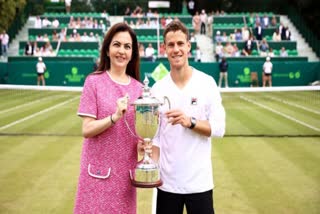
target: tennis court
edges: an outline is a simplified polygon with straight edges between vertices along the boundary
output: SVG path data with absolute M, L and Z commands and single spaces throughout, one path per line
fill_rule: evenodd
M 215 185 L 214 193 L 216 213 L 250 213 L 254 214 L 269 213 L 302 213 L 315 214 L 320 212 L 320 87 L 315 87 L 296 88 L 248 89 L 222 89 L 223 102 L 227 115 L 227 130 L 224 139 L 213 139 L 213 149 L 212 156 Z M 0 89 L 0 198 L 0 213 L 72 213 L 79 169 L 79 161 L 82 143 L 81 128 L 81 120 L 76 114 L 79 101 L 81 88 L 47 87 L 37 87 L 27 86 L 16 89 L 4 87 Z M 138 214 L 151 214 L 152 194 L 152 189 L 138 189 Z

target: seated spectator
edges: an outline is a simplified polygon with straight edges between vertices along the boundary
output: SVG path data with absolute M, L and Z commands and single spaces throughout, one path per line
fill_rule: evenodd
M 109 15 L 106 11 L 105 9 L 101 14 L 101 17 L 104 17 L 106 20 L 107 22 L 109 19 Z
M 36 37 L 36 41 L 43 41 L 43 36 L 40 34 L 39 33 Z
M 250 35 L 250 33 L 247 27 L 243 27 L 242 30 L 242 40 L 245 41 L 249 39 Z
M 219 43 L 217 42 L 222 42 L 221 32 L 219 30 L 216 32 L 215 41 L 216 42 Z
M 50 40 L 47 34 L 45 33 L 42 40 L 46 42 L 49 42 Z
M 166 19 L 166 24 L 165 22 L 166 26 L 174 20 L 170 17 L 172 16 L 168 16 Z
M 54 28 L 52 35 L 52 40 L 54 41 L 58 41 L 59 40 L 59 36 L 56 30 Z
M 46 42 L 42 48 L 42 55 L 45 56 L 52 56 L 54 55 L 53 52 L 54 54 L 53 49 L 51 44 L 48 40 L 48 42 Z
M 241 56 L 248 56 L 250 54 L 243 48 L 240 53 Z
M 230 42 L 227 42 L 224 48 L 225 57 L 226 56 L 232 56 L 234 51 L 233 46 Z
M 90 32 L 89 36 L 88 41 L 94 41 L 92 42 L 96 41 L 97 41 L 97 40 L 93 32 Z
M 139 53 L 140 57 L 145 57 L 145 49 L 143 44 L 141 43 L 139 43 Z
M 190 42 L 196 42 L 196 39 L 194 35 L 194 32 L 190 32 Z
M 62 41 L 67 41 L 66 29 L 64 28 L 62 28 L 59 34 L 59 40 Z
M 159 55 L 163 57 L 166 57 L 167 56 L 165 51 L 165 47 L 164 43 L 161 43 L 160 46 Z
M 277 25 L 277 21 L 276 16 L 273 15 L 271 21 L 271 25 L 272 27 L 276 27 Z
M 24 54 L 27 56 L 32 56 L 34 53 L 34 47 L 30 41 L 28 41 L 25 46 L 25 49 Z
M 279 32 L 279 31 L 278 27 L 273 34 L 272 39 L 274 41 L 281 41 L 281 36 Z
M 280 56 L 283 57 L 288 57 L 288 53 L 286 49 L 284 48 L 286 47 L 282 47 L 280 51 Z
M 100 30 L 101 28 L 104 33 L 106 30 L 106 26 L 103 21 L 104 20 L 100 20 L 98 27 Z
M 42 28 L 42 21 L 40 17 L 41 16 L 36 16 L 35 25 L 34 23 L 34 28 Z
M 164 16 L 162 16 L 160 20 L 161 26 L 163 28 L 165 28 L 166 24 L 166 20 Z
M 269 51 L 269 46 L 265 38 L 264 38 L 259 45 L 260 51 L 260 56 L 264 56 L 264 58 L 267 54 L 268 49 Z
M 215 47 L 215 56 L 216 62 L 219 62 L 221 59 L 223 55 L 224 57 L 224 53 L 223 50 L 224 52 L 223 44 L 222 46 L 221 42 L 217 42 L 216 46 Z
M 52 20 L 52 27 L 54 28 L 58 28 L 60 24 L 58 19 L 57 18 L 54 18 L 53 22 Z
M 234 42 L 233 47 L 233 51 L 232 56 L 236 57 L 240 56 L 240 52 L 238 47 L 236 42 L 235 44 Z
M 242 35 L 242 33 L 240 29 L 236 29 L 235 32 L 235 41 L 242 41 L 243 40 Z
M 269 21 L 269 17 L 267 15 L 263 15 L 265 16 L 262 18 L 262 27 L 264 28 L 268 28 L 270 24 Z
M 155 50 L 152 45 L 153 44 L 149 43 L 147 48 L 145 50 L 145 55 L 148 59 L 150 61 L 154 61 L 154 58 Z
M 42 21 L 42 27 L 50 27 L 52 23 L 46 18 L 48 17 L 45 17 Z
M 272 50 L 271 46 L 267 52 L 266 56 L 270 57 L 274 57 L 275 55 L 273 49 Z
M 226 42 L 230 40 L 229 39 L 225 31 L 224 33 L 223 31 L 222 36 L 221 38 L 222 42 Z
M 90 39 L 89 38 L 87 34 L 88 33 L 84 31 L 82 36 L 81 37 L 81 41 L 86 42 Z
M 250 55 L 251 55 L 253 48 L 254 50 L 254 43 L 252 34 L 246 42 L 245 40 L 245 48 L 244 48 L 246 52 Z

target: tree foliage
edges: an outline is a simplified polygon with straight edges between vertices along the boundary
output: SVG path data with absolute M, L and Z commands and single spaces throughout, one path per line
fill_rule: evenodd
M 9 27 L 14 20 L 16 16 L 20 11 L 21 13 L 26 5 L 26 0 L 0 0 L 0 18 L 1 16 L 0 23 L 0 30 L 8 30 Z

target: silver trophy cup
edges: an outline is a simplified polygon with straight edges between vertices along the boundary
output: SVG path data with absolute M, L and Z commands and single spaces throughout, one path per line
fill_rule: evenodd
M 149 81 L 146 76 L 144 81 L 144 85 L 143 92 L 142 96 L 136 100 L 133 104 L 135 108 L 135 127 L 136 133 L 140 139 L 144 141 L 145 144 L 151 147 L 152 145 L 152 140 L 156 135 L 160 124 L 159 111 L 159 107 L 165 103 L 151 96 L 150 92 L 150 88 L 148 87 Z M 161 186 L 162 182 L 160 177 L 160 173 L 158 165 L 150 156 L 150 152 L 145 151 L 143 159 L 137 163 L 133 174 L 130 170 L 131 181 L 133 186 L 144 188 L 151 188 Z M 170 103 L 167 97 L 164 97 L 164 101 L 167 100 L 170 108 Z

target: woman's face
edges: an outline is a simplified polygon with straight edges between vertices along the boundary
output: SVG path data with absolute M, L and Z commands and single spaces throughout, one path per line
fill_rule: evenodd
M 129 33 L 130 32 L 119 32 L 114 35 L 109 47 L 109 52 L 106 54 L 108 55 L 110 59 L 111 69 L 114 68 L 126 68 L 127 65 L 131 59 L 132 55 L 132 39 Z

